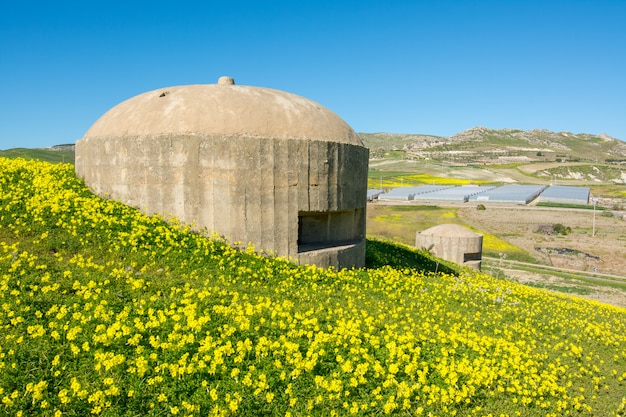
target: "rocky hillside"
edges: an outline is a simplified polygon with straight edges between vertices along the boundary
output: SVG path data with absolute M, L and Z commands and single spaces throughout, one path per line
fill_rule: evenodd
M 442 137 L 416 134 L 360 133 L 362 139 L 374 158 L 390 150 L 403 151 L 411 158 L 427 158 L 452 162 L 481 163 L 495 163 L 545 161 L 586 161 L 616 163 L 626 163 L 626 143 L 606 135 L 577 134 L 536 129 L 527 131 L 510 129 L 495 130 L 484 127 L 474 127 L 449 137 Z

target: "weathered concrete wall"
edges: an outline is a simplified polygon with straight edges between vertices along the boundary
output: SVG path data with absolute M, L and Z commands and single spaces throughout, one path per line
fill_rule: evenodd
M 437 257 L 454 262 L 460 265 L 467 266 L 474 269 L 480 269 L 482 253 L 482 235 L 476 234 L 473 236 L 458 236 L 436 235 L 418 232 L 416 235 L 416 248 L 430 248 L 432 254 Z
M 363 267 L 365 260 L 365 217 L 368 157 L 368 150 L 362 146 L 339 142 L 299 139 L 282 139 L 221 135 L 170 135 L 86 137 L 76 143 L 76 172 L 97 194 L 114 198 L 147 212 L 176 217 L 181 221 L 222 234 L 231 242 L 253 243 L 257 247 L 287 257 L 322 266 L 349 267 Z M 311 221 L 325 230 L 320 236 L 313 236 Z

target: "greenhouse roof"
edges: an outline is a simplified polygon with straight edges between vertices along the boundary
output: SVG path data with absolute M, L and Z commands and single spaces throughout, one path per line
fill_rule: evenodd
M 559 202 L 572 203 L 589 204 L 590 189 L 586 187 L 564 186 L 551 186 L 542 193 L 540 197 L 540 201 L 545 202 Z
M 380 195 L 378 199 L 401 200 L 413 200 L 416 195 L 419 195 L 448 188 L 453 188 L 450 186 L 422 185 L 424 186 L 406 187 L 401 187 L 395 188 L 386 193 Z
M 470 196 L 470 201 L 499 202 L 512 203 L 527 204 L 535 199 L 546 187 L 542 185 L 505 185 L 477 195 Z
M 454 187 L 438 190 L 425 194 L 415 195 L 414 200 L 429 200 L 454 201 L 467 202 L 470 197 L 474 195 L 486 192 L 495 188 L 494 186 L 463 185 L 465 186 Z

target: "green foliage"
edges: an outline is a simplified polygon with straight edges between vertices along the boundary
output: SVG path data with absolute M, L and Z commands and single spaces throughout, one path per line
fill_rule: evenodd
M 561 235 L 568 235 L 570 232 L 571 234 L 571 227 L 567 226 L 562 225 L 564 224 L 557 223 L 553 225 L 553 229 L 554 233 Z
M 540 207 L 549 207 L 569 209 L 579 209 L 592 210 L 594 209 L 593 205 L 572 204 L 566 203 L 541 202 L 535 204 Z M 596 206 L 596 210 L 606 210 L 606 208 L 601 206 Z
M 418 270 L 430 272 L 438 272 L 454 274 L 459 272 L 459 267 L 454 264 L 441 260 L 436 259 L 426 251 L 420 251 L 405 245 L 394 242 L 368 239 L 366 249 L 366 268 L 380 268 L 384 266 L 392 266 L 396 268 L 412 268 Z

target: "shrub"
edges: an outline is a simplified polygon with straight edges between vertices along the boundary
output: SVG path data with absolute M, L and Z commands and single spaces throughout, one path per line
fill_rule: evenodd
M 571 227 L 562 225 L 563 224 L 558 223 L 556 225 L 555 223 L 553 229 L 554 233 L 562 235 L 568 235 L 570 232 L 571 234 Z

